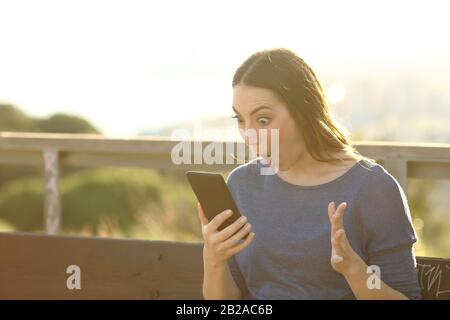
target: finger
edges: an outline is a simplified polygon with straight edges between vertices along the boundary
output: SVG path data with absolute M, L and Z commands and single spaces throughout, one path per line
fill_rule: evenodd
M 334 201 L 333 201 L 328 204 L 328 215 L 331 223 L 332 219 L 333 214 L 334 216 L 335 210 L 335 205 Z
M 244 227 L 231 237 L 227 240 L 223 242 L 221 246 L 225 250 L 230 248 L 237 244 L 242 238 L 249 233 L 251 229 L 251 226 L 248 222 Z
M 334 201 L 333 201 L 329 203 L 328 208 L 328 214 L 331 226 L 331 236 L 333 236 L 337 229 L 336 230 L 335 225 L 333 219 L 333 218 L 336 212 L 335 203 Z
M 335 244 L 336 250 L 345 255 L 345 253 L 350 246 L 350 245 L 346 236 L 345 230 L 343 229 L 339 229 L 335 234 Z
M 233 247 L 227 252 L 231 255 L 233 255 L 239 252 L 244 249 L 252 242 L 255 237 L 255 233 L 253 232 L 251 232 L 245 240 L 234 247 Z
M 232 215 L 232 211 L 230 210 L 224 210 L 213 218 L 209 224 L 210 228 L 215 231 L 219 228 L 222 223 Z
M 337 240 L 336 236 L 332 236 L 331 242 L 332 246 L 332 255 L 336 255 L 343 256 L 344 252 L 341 245 L 338 242 L 338 238 Z
M 202 225 L 203 226 L 207 225 L 209 222 L 207 218 L 204 213 L 204 212 L 200 204 L 201 203 L 197 203 L 197 209 L 199 218 Z
M 340 204 L 336 210 L 332 218 L 332 224 L 334 228 L 335 232 L 336 231 L 343 228 L 343 218 L 346 206 L 348 205 L 346 204 L 348 203 L 344 202 Z
M 344 242 L 342 238 L 342 236 L 344 233 L 343 229 L 339 229 L 334 236 L 332 241 L 333 253 L 339 256 L 344 257 L 347 255 L 348 249 L 347 245 Z
M 247 217 L 243 216 L 219 232 L 217 233 L 216 238 L 217 236 L 217 241 L 221 242 L 226 240 L 229 238 L 237 231 L 243 226 L 244 226 L 247 221 Z

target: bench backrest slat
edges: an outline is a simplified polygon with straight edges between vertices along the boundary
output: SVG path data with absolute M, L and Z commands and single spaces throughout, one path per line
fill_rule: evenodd
M 53 236 L 31 233 L 0 233 L 0 299 L 202 299 L 201 289 L 203 277 L 202 243 L 173 242 L 67 236 Z M 424 299 L 450 299 L 450 259 L 417 257 L 419 282 L 423 290 L 422 294 Z M 81 289 L 68 289 L 67 280 L 72 274 L 66 272 L 70 265 L 77 265 L 80 269 Z
M 17 233 L 0 233 L 0 299 L 201 299 L 201 287 L 203 272 L 201 243 L 176 243 L 165 241 L 153 241 L 57 236 Z M 66 283 L 71 274 L 65 273 L 69 265 L 76 265 L 80 267 L 81 290 L 68 289 Z

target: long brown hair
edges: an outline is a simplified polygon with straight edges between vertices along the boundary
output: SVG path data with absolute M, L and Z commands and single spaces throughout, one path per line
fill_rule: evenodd
M 276 48 L 255 52 L 235 72 L 232 83 L 233 88 L 240 84 L 268 89 L 274 92 L 287 105 L 289 113 L 293 118 L 304 139 L 307 150 L 316 161 L 327 162 L 354 158 L 343 158 L 337 159 L 332 156 L 331 152 L 349 151 L 361 158 L 374 162 L 375 160 L 362 156 L 353 146 L 350 138 L 350 134 L 332 115 L 323 89 L 314 72 L 305 61 L 289 49 L 283 48 Z

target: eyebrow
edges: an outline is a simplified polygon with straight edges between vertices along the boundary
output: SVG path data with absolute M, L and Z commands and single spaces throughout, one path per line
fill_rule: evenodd
M 263 105 L 261 106 L 260 106 L 256 108 L 252 111 L 250 112 L 250 116 L 254 114 L 260 110 L 263 109 L 271 109 L 269 110 L 273 109 L 268 106 L 264 105 Z M 233 105 L 232 108 L 239 116 L 240 114 L 234 107 Z

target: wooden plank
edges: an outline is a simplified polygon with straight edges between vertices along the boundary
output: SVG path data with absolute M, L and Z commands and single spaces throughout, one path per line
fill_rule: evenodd
M 450 163 L 439 162 L 423 161 L 408 161 L 408 177 L 413 178 L 427 179 L 436 180 L 450 179 Z
M 0 132 L 0 163 L 8 163 L 39 164 L 42 160 L 39 152 L 51 147 L 60 151 L 60 165 L 86 166 L 99 166 L 103 165 L 126 166 L 148 167 L 185 170 L 195 168 L 200 169 L 207 168 L 215 170 L 230 170 L 240 164 L 233 160 L 228 149 L 224 146 L 220 154 L 223 164 L 215 164 L 211 166 L 206 164 L 195 164 L 194 158 L 203 156 L 192 146 L 191 164 L 175 165 L 171 159 L 171 153 L 174 147 L 179 144 L 181 140 L 173 140 L 169 137 L 135 137 L 131 139 L 121 138 L 110 138 L 105 136 L 93 134 L 70 134 L 36 133 Z M 411 173 L 416 177 L 436 177 L 445 179 L 450 178 L 450 144 L 438 143 L 408 143 L 377 141 L 355 141 L 354 144 L 357 150 L 363 154 L 378 160 L 384 160 L 388 158 L 403 159 L 413 164 Z M 243 147 L 243 142 L 231 142 L 235 151 Z M 214 141 L 202 141 L 202 149 Z M 430 165 L 430 170 L 426 170 L 427 163 Z
M 84 237 L 53 236 L 23 233 L 0 233 L 0 299 L 202 299 L 201 286 L 203 274 L 202 251 L 202 243 L 181 243 L 165 241 L 152 241 L 121 239 L 111 239 Z M 81 273 L 81 289 L 68 290 L 67 279 L 72 275 L 65 272 L 70 265 L 79 265 Z
M 121 239 L 63 236 L 23 233 L 0 233 L 0 299 L 202 299 L 203 264 L 202 259 L 202 243 L 185 243 L 165 241 L 153 241 Z M 417 257 L 418 276 L 424 299 L 450 299 L 450 259 Z M 72 275 L 67 273 L 67 268 L 74 265 L 80 267 L 80 289 L 68 289 L 67 281 Z
M 5 165 L 40 165 L 42 162 L 42 150 L 17 150 L 1 149 L 0 147 L 0 164 Z
M 364 155 L 371 156 L 382 159 L 386 157 L 413 159 L 428 159 L 436 161 L 450 162 L 450 143 L 426 143 L 383 141 L 355 141 L 354 144 L 357 150 L 364 154 Z
M 93 134 L 66 134 L 44 133 L 0 132 L 0 150 L 42 150 L 46 148 L 55 148 L 61 151 L 80 152 L 125 153 L 130 153 L 169 154 L 174 146 L 180 142 L 180 140 L 172 140 L 171 137 L 147 136 L 142 136 L 130 138 L 111 138 L 106 136 Z M 366 155 L 381 159 L 385 157 L 404 158 L 412 160 L 428 159 L 450 163 L 450 143 L 414 143 L 383 141 L 354 141 L 355 147 L 362 153 Z M 209 144 L 214 141 L 203 141 L 204 145 Z M 242 145 L 242 142 L 236 142 L 237 145 Z
M 407 194 L 407 187 L 408 169 L 407 162 L 405 159 L 397 158 L 392 158 L 388 157 L 384 162 L 384 166 L 387 171 L 393 176 L 394 176 L 402 188 L 404 193 Z
M 0 149 L 11 150 L 41 150 L 47 148 L 56 148 L 62 151 L 93 152 L 128 153 L 170 154 L 174 145 L 184 141 L 179 139 L 171 139 L 171 137 L 149 136 L 142 136 L 130 138 L 112 138 L 107 136 L 92 134 L 66 134 L 44 133 L 0 132 Z M 201 142 L 204 146 L 213 142 L 222 143 L 226 141 L 208 141 L 206 140 Z M 242 142 L 228 141 L 229 143 L 238 144 L 242 144 Z M 186 141 L 200 143 L 199 141 Z

